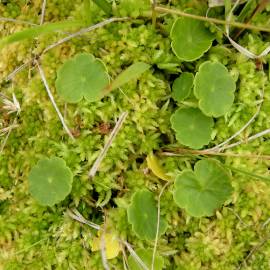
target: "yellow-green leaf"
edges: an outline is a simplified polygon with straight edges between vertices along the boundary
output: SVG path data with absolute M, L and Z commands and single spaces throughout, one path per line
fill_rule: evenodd
M 102 235 L 99 230 L 98 235 L 99 236 L 94 238 L 92 243 L 91 246 L 92 251 L 97 251 L 101 250 L 102 245 L 102 241 L 104 241 L 106 254 L 106 258 L 108 259 L 112 259 L 118 256 L 119 252 L 121 251 L 121 247 L 116 235 L 112 233 L 106 233 L 103 235 Z M 103 240 L 102 238 L 103 236 Z
M 153 153 L 150 153 L 147 157 L 146 159 L 148 167 L 153 173 L 154 174 L 159 178 L 165 181 L 169 181 L 171 180 L 170 176 L 168 176 L 159 163 L 158 159 L 156 157 Z

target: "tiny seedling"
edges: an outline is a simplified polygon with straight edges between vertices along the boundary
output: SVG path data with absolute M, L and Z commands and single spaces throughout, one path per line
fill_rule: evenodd
M 186 61 L 193 61 L 201 57 L 211 46 L 214 39 L 214 35 L 205 27 L 203 22 L 189 18 L 177 18 L 172 27 L 170 35 L 172 40 L 171 46 L 173 51 L 177 57 L 181 60 Z
M 76 55 L 75 57 L 65 62 L 62 67 L 58 70 L 57 75 L 56 85 L 57 93 L 63 98 L 65 102 L 73 103 L 77 103 L 84 97 L 87 101 L 92 102 L 100 100 L 103 96 L 103 90 L 105 86 L 109 84 L 109 76 L 107 72 L 106 68 L 104 64 L 100 59 L 96 59 L 93 55 L 85 53 L 81 53 Z
M 135 251 L 137 252 L 136 253 L 141 259 L 148 268 L 149 269 L 151 269 L 152 259 L 152 255 L 153 251 L 150 249 L 139 249 Z M 128 258 L 128 265 L 130 270 L 140 270 L 142 269 L 138 262 L 134 259 L 134 257 L 130 255 Z M 160 270 L 164 269 L 164 260 L 161 256 L 157 254 L 155 257 L 154 265 L 154 269 L 156 270 Z
M 212 129 L 214 124 L 213 119 L 204 115 L 199 109 L 195 108 L 185 108 L 179 109 L 171 116 L 171 124 L 173 129 L 176 133 L 176 138 L 182 145 L 188 146 L 194 149 L 199 149 L 206 145 L 211 141 L 211 137 Z
M 234 94 L 236 87 L 235 81 L 228 71 L 226 67 L 222 64 L 218 62 L 213 62 L 207 61 L 200 65 L 199 70 L 195 76 L 194 85 L 194 92 L 195 96 L 199 99 L 199 106 L 203 113 L 208 116 L 218 117 L 222 116 L 228 112 L 232 105 L 234 100 Z
M 118 256 L 118 255 L 121 250 L 121 246 L 119 241 L 117 235 L 116 235 L 112 233 L 105 233 L 103 236 L 102 233 L 99 229 L 98 233 L 98 237 L 95 237 L 92 242 L 91 245 L 91 250 L 94 251 L 92 252 L 101 250 L 104 241 L 104 243 L 106 254 L 105 252 L 107 260 L 108 259 L 112 259 Z
M 200 160 L 195 164 L 194 171 L 188 170 L 184 171 L 176 177 L 173 196 L 175 201 L 178 206 L 185 209 L 189 215 L 196 217 L 209 216 L 214 215 L 214 210 L 222 206 L 222 205 L 230 196 L 233 190 L 230 181 L 230 174 L 217 160 L 206 159 L 208 160 Z
M 131 203 L 127 210 L 128 220 L 131 225 L 133 230 L 138 237 L 143 240 L 147 240 L 151 241 L 155 239 L 156 235 L 157 225 L 157 209 L 156 204 L 153 193 L 145 189 L 137 191 L 133 196 Z M 167 225 L 166 221 L 162 218 L 160 218 L 159 236 L 166 232 Z
M 176 102 L 180 102 L 184 100 L 190 95 L 193 84 L 194 77 L 192 73 L 187 72 L 183 72 L 173 83 L 172 90 L 172 97 Z
M 52 206 L 57 203 L 65 199 L 66 196 L 71 192 L 73 177 L 71 170 L 67 167 L 65 162 L 63 159 L 56 157 L 49 158 L 45 158 L 39 161 L 32 169 L 29 175 L 29 190 L 31 195 L 42 205 Z

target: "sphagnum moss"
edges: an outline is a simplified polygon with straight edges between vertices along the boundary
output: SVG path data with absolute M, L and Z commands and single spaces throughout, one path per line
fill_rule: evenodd
M 180 70 L 195 73 L 201 63 L 210 60 L 223 62 L 238 80 L 235 104 L 224 118 L 217 119 L 215 124 L 216 136 L 209 146 L 217 145 L 240 129 L 255 112 L 255 108 L 264 84 L 265 90 L 264 103 L 256 120 L 238 139 L 244 138 L 269 127 L 269 95 L 268 66 L 265 71 L 259 70 L 254 61 L 247 59 L 232 48 L 224 59 L 224 50 L 209 51 L 195 63 L 187 64 L 179 61 L 170 49 L 170 39 L 164 33 L 169 26 L 155 29 L 145 21 L 115 23 L 60 45 L 41 57 L 42 65 L 60 110 L 65 111 L 64 103 L 56 94 L 54 84 L 58 68 L 67 60 L 79 53 L 90 53 L 101 59 L 106 65 L 112 78 L 137 60 L 153 65 L 152 69 L 143 74 L 137 82 L 130 82 L 122 87 L 124 94 L 116 90 L 100 101 L 91 104 L 83 100 L 77 105 L 68 104 L 65 114 L 67 121 L 77 136 L 75 144 L 67 138 L 48 98 L 38 73 L 31 65 L 13 77 L 12 84 L 3 82 L 7 75 L 20 65 L 63 36 L 63 33 L 42 35 L 36 41 L 26 40 L 18 44 L 13 44 L 1 50 L 0 70 L 1 92 L 11 96 L 15 93 L 21 105 L 22 112 L 18 118 L 18 127 L 12 131 L 0 160 L 0 269 L 103 269 L 100 252 L 91 252 L 91 241 L 96 235 L 96 231 L 86 226 L 82 226 L 65 215 L 66 209 L 76 207 L 84 217 L 100 225 L 105 221 L 101 209 L 95 207 L 97 201 L 104 200 L 108 190 L 112 190 L 111 198 L 104 207 L 107 227 L 137 248 L 152 247 L 152 243 L 140 240 L 132 231 L 127 219 L 126 210 L 134 192 L 146 187 L 157 196 L 164 183 L 148 170 L 145 158 L 152 151 L 159 150 L 163 146 L 175 143 L 169 121 L 171 114 L 175 111 L 173 103 L 168 103 L 171 83 Z M 247 269 L 269 269 L 270 246 L 267 241 L 268 221 L 270 216 L 269 185 L 239 173 L 233 175 L 232 183 L 234 190 L 232 197 L 212 217 L 199 219 L 191 218 L 173 203 L 173 187 L 169 185 L 161 199 L 161 214 L 168 224 L 167 233 L 158 240 L 158 251 L 165 259 L 165 269 L 235 269 L 240 265 L 245 266 L 245 258 L 258 245 L 258 249 L 246 261 Z M 42 158 L 48 156 L 62 157 L 75 175 L 72 192 L 64 202 L 50 208 L 40 206 L 28 193 L 28 177 L 30 169 Z M 82 19 L 82 1 L 47 1 L 45 23 L 71 18 Z M 10 3 L 0 3 L 1 16 L 39 23 L 38 13 L 42 1 L 33 1 L 26 5 L 24 0 Z M 115 123 L 116 117 L 123 111 L 128 111 L 129 115 L 93 180 L 88 179 L 87 174 Z M 228 157 L 220 159 L 227 165 L 244 169 L 266 176 L 270 161 L 244 159 Z M 158 156 L 161 160 L 165 170 L 175 175 L 185 169 L 192 169 L 197 159 L 188 157 L 170 157 Z M 149 1 L 140 1 L 143 7 L 136 1 L 126 0 L 117 5 L 116 15 L 136 17 L 149 10 Z M 252 33 L 243 33 L 240 43 L 257 54 L 265 47 L 263 35 Z M 237 147 L 235 151 L 247 153 L 254 152 L 267 153 L 269 147 L 267 138 L 261 138 L 248 144 Z M 25 29 L 25 25 L 1 22 L 1 37 Z M 197 1 L 191 3 L 172 1 L 177 8 L 208 8 Z M 95 23 L 104 19 L 103 14 L 93 3 L 91 22 Z M 113 269 L 124 269 L 121 256 L 109 261 Z M 266 11 L 253 22 L 264 25 L 267 21 Z M 227 43 L 226 39 L 218 31 L 217 44 Z M 12 117 L 5 119 L 0 118 L 1 125 L 8 125 Z M 164 17 L 164 25 L 173 23 L 172 17 Z M 217 17 L 222 18 L 222 11 L 213 11 Z M 219 30 L 211 26 L 210 31 L 214 33 Z M 109 127 L 104 131 L 103 126 Z

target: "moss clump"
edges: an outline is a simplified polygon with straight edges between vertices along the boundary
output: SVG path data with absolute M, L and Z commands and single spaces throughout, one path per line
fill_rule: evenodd
M 154 150 L 165 170 L 174 176 L 184 169 L 192 169 L 197 160 L 196 156 L 170 157 L 159 155 L 162 150 L 172 149 L 178 146 L 169 120 L 177 105 L 171 99 L 171 84 L 181 71 L 195 73 L 203 61 L 218 61 L 227 66 L 237 85 L 235 102 L 228 113 L 223 117 L 216 119 L 210 147 L 219 144 L 240 129 L 255 113 L 264 87 L 264 101 L 257 119 L 238 137 L 243 140 L 253 134 L 269 128 L 269 94 L 268 65 L 262 71 L 255 61 L 248 59 L 235 50 L 214 26 L 209 27 L 217 38 L 212 47 L 203 57 L 194 62 L 189 63 L 178 60 L 171 50 L 169 31 L 175 18 L 168 16 L 160 16 L 156 29 L 151 23 L 149 1 L 113 1 L 113 15 L 130 16 L 131 20 L 111 24 L 61 44 L 40 57 L 40 61 L 53 94 L 61 112 L 65 112 L 65 120 L 76 138 L 75 143 L 67 137 L 49 99 L 36 68 L 29 66 L 17 74 L 10 83 L 5 81 L 7 75 L 34 55 L 41 53 L 46 47 L 64 37 L 66 33 L 59 32 L 12 44 L 0 50 L 0 76 L 1 92 L 10 98 L 14 92 L 21 105 L 21 115 L 0 113 L 0 129 L 7 127 L 16 119 L 17 127 L 11 132 L 0 158 L 0 269 L 103 269 L 100 252 L 92 252 L 90 243 L 97 234 L 96 230 L 75 221 L 66 214 L 67 210 L 75 208 L 87 219 L 99 225 L 104 224 L 121 238 L 129 242 L 136 248 L 153 249 L 153 242 L 139 240 L 128 223 L 126 211 L 134 192 L 146 188 L 155 194 L 155 200 L 165 183 L 147 169 L 146 156 Z M 158 253 L 165 259 L 165 269 L 206 269 L 235 269 L 241 264 L 247 269 L 267 269 L 270 252 L 270 245 L 267 240 L 270 211 L 270 192 L 269 183 L 265 183 L 242 174 L 233 173 L 232 184 L 234 188 L 233 196 L 211 217 L 198 219 L 190 217 L 173 203 L 173 186 L 168 186 L 161 198 L 161 214 L 169 225 L 165 234 L 158 241 Z M 90 53 L 104 62 L 112 79 L 134 62 L 144 62 L 153 66 L 138 79 L 130 82 L 99 101 L 91 103 L 83 100 L 76 104 L 65 104 L 56 93 L 55 86 L 57 71 L 64 62 L 79 53 Z M 63 202 L 52 207 L 41 207 L 30 195 L 28 189 L 28 174 L 38 159 L 55 156 L 63 158 L 74 174 L 72 193 Z M 1 1 L 0 8 L 2 16 L 39 23 L 40 1 Z M 82 19 L 83 9 L 82 1 L 47 1 L 45 22 L 53 22 L 68 19 Z M 128 111 L 127 118 L 93 179 L 88 179 L 88 172 L 122 111 Z M 226 165 L 268 176 L 269 161 L 262 159 L 252 159 L 236 157 L 221 157 L 217 158 Z M 238 38 L 239 43 L 256 53 L 261 52 L 265 45 L 266 35 L 252 32 L 246 32 Z M 270 145 L 266 136 L 233 149 L 237 154 L 268 153 Z M 200 1 L 170 1 L 173 6 L 181 9 L 196 8 L 203 12 L 208 7 Z M 0 37 L 22 30 L 28 26 L 7 22 L 0 22 Z M 99 22 L 104 19 L 104 12 L 91 2 L 91 23 Z M 269 15 L 269 7 L 253 19 L 252 23 L 265 25 Z M 122 256 L 109 261 L 112 268 L 123 269 Z M 195 98 L 191 95 L 186 102 L 179 105 L 184 108 L 191 104 L 197 106 Z M 218 7 L 211 15 L 222 19 L 224 10 Z M 246 261 L 246 256 L 258 246 L 256 250 Z M 6 137 L 0 136 L 0 146 Z M 262 60 L 264 65 L 269 56 Z

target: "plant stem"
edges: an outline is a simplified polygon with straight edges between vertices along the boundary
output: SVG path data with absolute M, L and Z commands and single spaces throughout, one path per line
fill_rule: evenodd
M 112 7 L 110 3 L 109 3 L 105 0 L 92 0 L 95 4 L 103 10 L 106 14 L 110 16 L 112 13 Z
M 270 28 L 257 26 L 243 23 L 235 22 L 228 22 L 224 20 L 213 18 L 205 17 L 197 15 L 184 12 L 176 9 L 168 8 L 160 6 L 156 6 L 155 9 L 157 12 L 162 13 L 169 13 L 179 15 L 181 16 L 190 18 L 203 21 L 215 23 L 215 24 L 230 25 L 235 27 L 242 28 L 259 31 L 266 32 L 270 32 Z
M 157 18 L 156 10 L 155 9 L 157 4 L 157 0 L 151 0 L 152 10 L 152 25 L 155 26 L 156 24 L 156 16 Z

